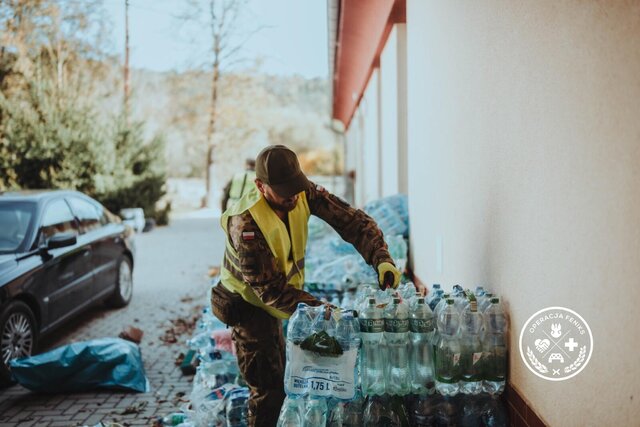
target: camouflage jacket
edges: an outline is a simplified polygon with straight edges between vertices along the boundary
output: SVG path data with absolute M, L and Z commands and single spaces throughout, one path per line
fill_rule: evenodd
M 250 213 L 246 212 L 229 218 L 227 227 L 230 241 L 239 256 L 240 266 L 243 281 L 249 284 L 263 303 L 290 314 L 294 312 L 298 303 L 303 302 L 313 306 L 321 303 L 310 294 L 287 284 L 285 275 L 278 269 L 276 260 L 258 226 Z M 369 264 L 375 267 L 383 262 L 393 263 L 382 234 L 374 220 L 362 211 L 354 208 L 320 186 L 313 185 L 305 192 L 311 213 L 325 221 L 335 229 L 344 240 L 352 244 Z M 242 240 L 242 232 L 255 232 L 254 240 Z

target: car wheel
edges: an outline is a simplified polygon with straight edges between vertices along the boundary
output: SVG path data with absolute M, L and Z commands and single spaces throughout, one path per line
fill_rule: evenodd
M 131 299 L 133 290 L 133 286 L 131 262 L 128 257 L 124 256 L 119 259 L 117 270 L 116 285 L 114 293 L 108 300 L 107 302 L 110 306 L 118 308 L 128 305 Z
M 35 317 L 29 306 L 25 303 L 21 301 L 12 301 L 0 315 L 0 386 L 6 386 L 12 383 L 8 362 L 13 359 L 23 357 L 31 356 L 35 351 L 37 343 L 37 326 Z

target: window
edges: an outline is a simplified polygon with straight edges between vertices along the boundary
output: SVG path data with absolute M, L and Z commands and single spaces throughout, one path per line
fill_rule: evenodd
M 14 202 L 0 203 L 0 253 L 13 253 L 18 251 L 21 246 L 25 243 L 25 239 L 28 233 L 30 223 L 33 216 L 33 205 L 30 203 Z
M 71 206 L 73 212 L 80 223 L 80 228 L 82 233 L 85 233 L 91 230 L 98 228 L 102 225 L 102 209 L 98 210 L 98 207 L 94 204 L 86 200 L 75 197 L 70 197 L 68 200 Z
M 46 208 L 42 222 L 40 242 L 44 242 L 52 236 L 56 234 L 65 233 L 72 233 L 77 234 L 78 230 L 75 218 L 66 202 L 62 199 L 58 199 L 49 204 Z

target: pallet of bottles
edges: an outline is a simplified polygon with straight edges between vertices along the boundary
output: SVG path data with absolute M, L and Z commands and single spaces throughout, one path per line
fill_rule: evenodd
M 305 397 L 287 397 L 280 412 L 278 427 L 324 426 L 331 427 L 397 427 L 446 427 L 451 426 L 474 427 L 505 427 L 509 425 L 506 405 L 500 396 L 487 394 L 471 395 L 443 396 L 436 394 L 430 395 L 411 395 L 401 396 L 379 395 L 365 397 L 358 395 L 354 400 L 346 401 L 309 396 Z

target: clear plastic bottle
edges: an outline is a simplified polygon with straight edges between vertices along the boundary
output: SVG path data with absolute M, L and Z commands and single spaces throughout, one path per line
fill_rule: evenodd
M 427 300 L 428 304 L 434 313 L 435 313 L 435 309 L 438 304 L 442 300 L 444 295 L 444 291 L 440 289 L 437 289 L 430 299 Z
M 345 311 L 342 315 L 337 325 L 336 336 L 344 352 L 355 348 L 359 348 L 360 344 L 360 335 L 358 322 L 354 318 L 352 311 Z
M 360 393 L 356 392 L 356 395 L 354 399 L 350 401 L 344 403 L 343 418 L 343 422 L 342 427 L 361 427 L 363 423 L 363 407 L 364 399 Z
M 301 410 L 301 400 L 288 397 L 286 397 L 281 411 L 277 423 L 277 427 L 301 427 L 303 426 Z
M 362 363 L 361 372 L 362 390 L 365 395 L 381 395 L 385 393 L 385 350 L 383 342 L 384 324 L 384 319 L 382 310 L 376 306 L 376 298 L 370 298 L 366 307 L 359 315 L 359 319 L 362 343 Z
M 361 311 L 365 309 L 368 303 L 369 298 L 374 297 L 374 291 L 371 285 L 363 285 L 357 289 L 354 305 L 354 310 Z
M 327 422 L 327 427 L 343 427 L 344 421 L 344 403 L 339 401 L 334 401 L 329 404 L 330 410 Z
M 478 298 L 478 309 L 482 314 L 491 304 L 491 300 L 494 296 L 494 294 L 490 293 L 486 293 L 480 298 Z
M 507 320 L 499 300 L 499 298 L 491 298 L 491 304 L 484 313 L 485 332 L 482 343 L 484 363 L 484 372 L 483 391 L 492 394 L 498 394 L 503 393 L 506 381 L 508 354 L 506 336 L 508 329 Z
M 391 304 L 388 304 L 384 312 L 385 321 L 384 319 L 385 329 L 384 336 L 387 348 L 388 366 L 386 380 L 386 389 L 388 394 L 402 396 L 410 393 L 411 389 L 410 383 L 408 345 L 409 321 L 408 308 L 400 298 L 394 298 Z
M 166 416 L 159 419 L 160 425 L 165 426 L 177 426 L 188 421 L 188 418 L 186 414 L 179 412 L 175 412 L 177 413 L 172 413 Z
M 290 384 L 290 376 L 291 377 L 289 360 L 294 346 L 299 345 L 310 333 L 312 321 L 311 320 L 310 314 L 313 308 L 303 303 L 299 303 L 296 310 L 289 320 L 287 326 L 286 349 L 286 354 L 287 362 L 285 366 L 284 382 L 286 390 L 288 390 L 287 385 Z
M 477 301 L 472 293 L 469 297 L 469 305 L 463 310 L 460 332 L 461 349 L 462 349 L 460 364 L 461 370 L 460 387 L 460 391 L 465 394 L 479 394 L 482 390 L 482 381 L 483 377 L 482 364 L 483 349 L 480 335 L 483 324 L 483 319 L 482 315 L 478 310 Z
M 423 297 L 419 297 L 410 313 L 410 328 L 411 350 L 410 364 L 411 378 L 411 391 L 415 394 L 432 394 L 435 386 L 433 374 L 432 348 L 431 343 L 435 324 L 433 314 L 427 304 L 426 305 Z
M 455 308 L 453 299 L 446 299 L 447 306 L 438 316 L 437 322 L 439 333 L 439 339 L 436 346 L 435 363 L 436 388 L 438 392 L 444 396 L 454 396 L 459 392 L 460 366 L 461 347 L 458 335 L 460 316 Z
M 366 427 L 401 427 L 400 417 L 392 410 L 390 399 L 386 396 L 373 396 L 369 398 L 364 410 L 363 419 L 363 425 Z
M 327 421 L 327 414 L 328 410 L 327 407 L 326 400 L 321 398 L 310 398 L 306 403 L 304 412 L 303 421 L 303 427 L 312 427 L 325 426 Z
M 231 392 L 227 398 L 226 413 L 226 427 L 247 427 L 248 423 L 247 416 L 248 407 L 247 406 L 247 401 L 249 397 L 249 393 L 248 389 L 245 388 L 241 389 L 237 389 Z

